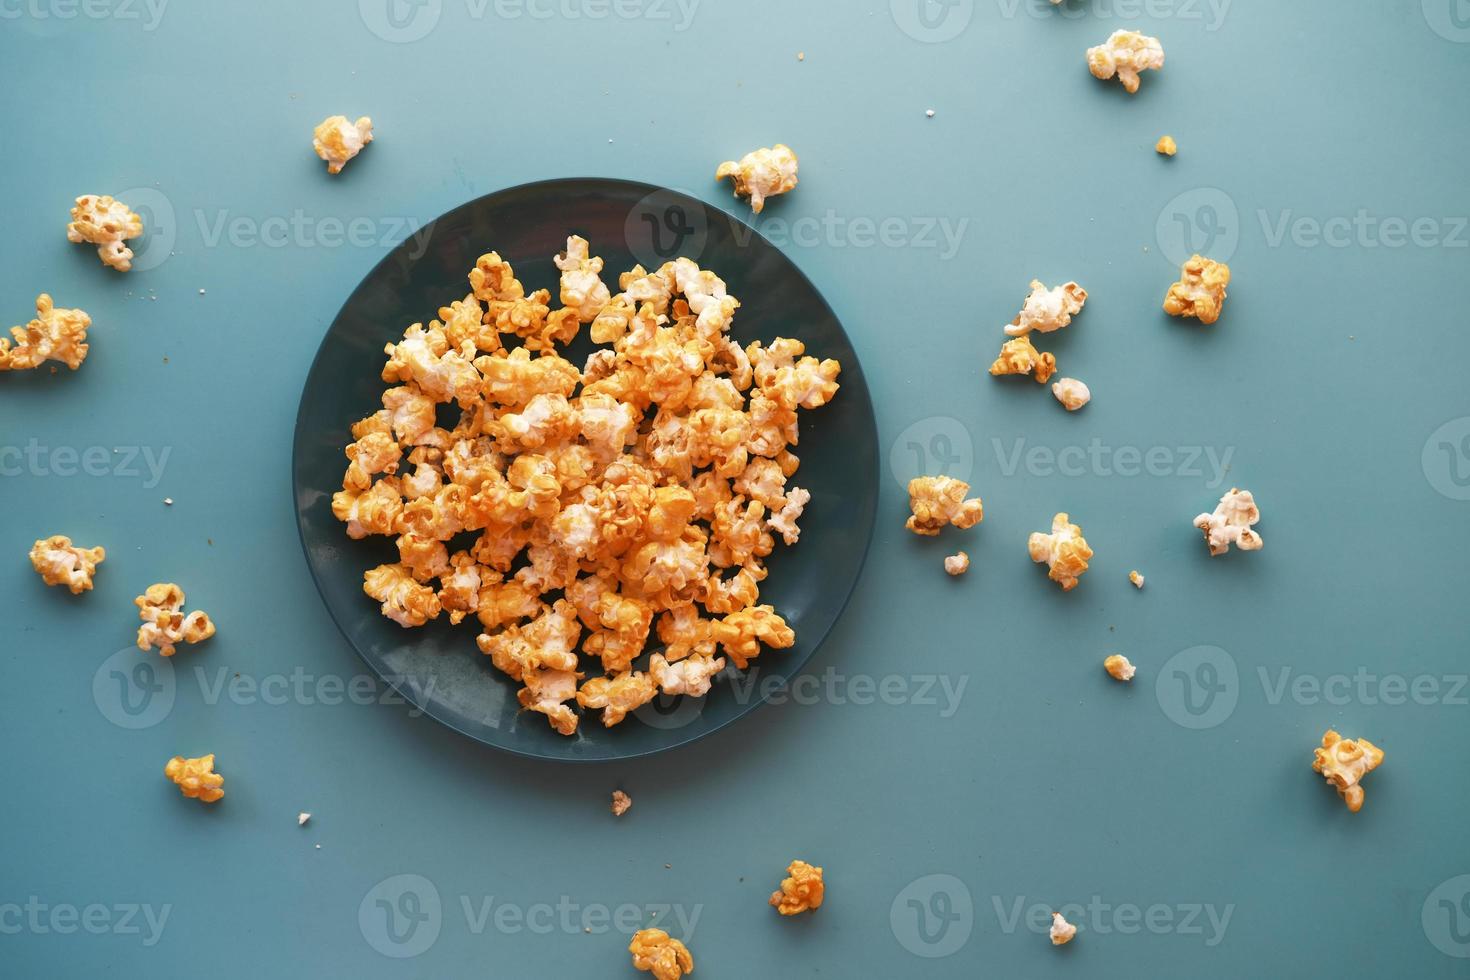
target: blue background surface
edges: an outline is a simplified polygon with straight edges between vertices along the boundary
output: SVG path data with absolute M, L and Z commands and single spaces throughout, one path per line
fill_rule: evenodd
M 0 319 L 23 324 L 40 290 L 93 315 L 92 353 L 80 372 L 0 377 L 0 586 L 10 602 L 0 632 L 4 674 L 0 975 L 23 977 L 154 976 L 629 976 L 625 934 L 654 917 L 688 938 L 702 976 L 1465 976 L 1470 934 L 1463 592 L 1470 471 L 1465 312 L 1470 11 L 1461 0 L 1361 4 L 983 0 L 927 9 L 899 3 L 498 4 L 432 0 L 389 21 L 384 2 L 166 4 L 7 0 L 0 4 L 5 169 Z M 321 610 L 299 550 L 288 489 L 289 444 L 301 383 L 324 329 L 358 280 L 412 227 L 489 190 L 558 175 L 634 177 L 737 207 L 710 177 L 717 162 L 778 140 L 802 154 L 801 186 L 758 222 L 824 292 L 862 352 L 888 460 L 875 545 L 852 605 L 808 670 L 815 680 L 728 730 L 675 754 L 591 768 L 544 765 L 500 756 L 389 703 Z M 1092 293 L 1084 314 L 1050 347 L 1095 400 L 1070 416 L 1038 385 L 983 375 L 1032 278 L 1079 281 Z M 149 213 L 150 237 L 133 274 L 116 275 L 62 233 L 73 196 L 111 192 Z M 131 652 L 136 593 L 169 579 L 219 622 L 219 636 L 168 663 Z M 921 541 L 903 530 L 904 480 L 939 468 L 971 478 L 988 517 L 974 530 Z M 1189 247 L 1229 260 L 1236 276 L 1215 327 L 1165 318 L 1157 305 Z M 1329 725 L 1387 750 L 1356 816 L 1309 769 L 1311 749 Z M 1083 49 L 1130 25 L 1162 38 L 1169 62 L 1132 97 L 1086 73 Z M 1257 493 L 1265 551 L 1210 560 L 1189 521 L 1237 483 Z M 1078 589 L 1064 596 L 1025 555 L 1025 537 L 1063 509 L 1081 523 L 1098 555 Z M 42 588 L 24 558 L 33 538 L 57 532 L 109 549 L 92 594 Z M 310 151 L 310 127 L 331 113 L 373 116 L 378 140 L 334 180 Z M 830 897 L 818 915 L 781 921 L 764 901 L 794 856 L 826 866 Z M 169 755 L 215 752 L 230 795 L 212 809 L 181 799 L 159 772 Z M 1077 941 L 1056 951 L 1043 934 L 1053 906 L 1081 927 Z M 1131 687 L 1111 683 L 1099 661 L 1119 650 L 1140 666 Z M 959 546 L 975 559 L 969 576 L 950 581 L 939 560 Z M 635 799 L 620 822 L 605 807 L 617 786 Z M 1181 144 L 1172 161 L 1151 151 L 1164 131 Z

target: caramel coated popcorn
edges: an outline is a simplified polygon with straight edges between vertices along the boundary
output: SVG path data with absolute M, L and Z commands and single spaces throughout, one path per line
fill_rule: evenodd
M 1079 410 L 1090 401 L 1090 390 L 1086 384 L 1077 379 L 1063 377 L 1052 385 L 1052 391 L 1057 400 L 1070 412 Z
M 174 757 L 168 761 L 164 770 L 166 777 L 175 783 L 186 798 L 198 799 L 201 803 L 214 803 L 225 795 L 223 788 L 223 776 L 213 771 L 215 757 L 213 753 L 197 758 Z
M 821 906 L 824 896 L 823 869 L 795 859 L 788 867 L 787 876 L 780 884 L 780 888 L 771 895 L 769 902 L 783 917 L 815 910 Z
M 1051 533 L 1033 532 L 1028 539 L 1028 551 L 1033 561 L 1038 563 L 1045 562 L 1049 568 L 1048 577 L 1059 584 L 1064 591 L 1069 591 L 1077 585 L 1079 577 L 1086 572 L 1093 552 L 1083 537 L 1081 527 L 1071 523 L 1067 513 L 1057 513 L 1054 518 Z
M 37 318 L 32 320 L 24 327 L 17 326 L 10 329 L 13 340 L 0 337 L 0 371 L 36 369 L 48 360 L 63 363 L 72 370 L 78 369 L 88 354 L 87 332 L 92 320 L 83 310 L 55 307 L 51 295 L 42 293 L 36 300 Z
M 1350 811 L 1356 813 L 1363 807 L 1364 793 L 1360 783 L 1363 777 L 1383 762 L 1384 751 L 1365 739 L 1344 739 L 1334 730 L 1328 730 L 1323 736 L 1321 747 L 1314 749 L 1313 771 L 1322 774 L 1328 783 L 1335 787 Z
M 954 555 L 948 556 L 944 559 L 944 569 L 950 576 L 959 576 L 965 574 L 970 566 L 970 558 L 966 552 L 961 551 Z
M 652 973 L 655 980 L 677 980 L 694 971 L 694 962 L 691 954 L 683 943 L 671 937 L 663 930 L 652 928 L 639 931 L 632 938 L 629 945 L 633 966 L 638 970 Z
M 373 139 L 373 125 L 370 117 L 361 117 L 354 122 L 341 115 L 335 115 L 327 118 L 315 128 L 313 143 L 316 154 L 327 163 L 329 173 L 335 175 Z
M 612 792 L 610 808 L 614 816 L 620 817 L 626 813 L 632 806 L 632 801 L 630 796 L 621 790 Z
M 1039 383 L 1044 383 L 1052 377 L 1056 370 L 1056 361 L 1054 355 L 1048 352 L 1038 352 L 1027 335 L 1023 335 L 1004 343 L 997 358 L 988 369 L 991 376 L 1012 375 L 1031 375 Z
M 778 143 L 774 147 L 758 149 L 747 154 L 738 161 L 726 161 L 718 167 L 715 180 L 733 178 L 736 197 L 748 198 L 753 211 L 758 214 L 763 210 L 765 199 L 791 191 L 797 184 L 798 157 L 789 147 Z
M 1227 553 L 1233 543 L 1240 550 L 1260 550 L 1263 546 L 1263 540 L 1252 526 L 1260 521 L 1260 512 L 1250 491 L 1233 488 L 1221 497 L 1213 513 L 1203 513 L 1194 518 L 1194 526 L 1202 530 L 1212 557 Z
M 1163 303 L 1164 311 L 1173 316 L 1184 318 L 1194 317 L 1206 326 L 1215 323 L 1221 314 L 1231 274 L 1229 266 L 1195 254 L 1183 264 L 1179 281 L 1170 286 Z
M 1157 153 L 1163 155 L 1171 157 L 1176 155 L 1177 151 L 1177 144 L 1174 138 L 1168 134 L 1160 137 L 1156 144 L 1155 148 Z
M 1104 659 L 1104 666 L 1107 673 L 1115 679 L 1121 681 L 1130 681 L 1135 674 L 1136 670 L 1126 656 L 1119 654 L 1113 654 Z
M 129 272 L 134 254 L 125 244 L 125 240 L 139 238 L 144 234 L 143 219 L 121 202 L 108 195 L 85 195 L 77 198 L 71 212 L 71 220 L 66 229 L 68 240 L 73 243 L 88 243 L 96 245 L 99 257 L 104 264 L 120 272 Z
M 1088 296 L 1087 291 L 1073 281 L 1048 289 L 1040 280 L 1032 280 L 1030 284 L 1031 292 L 1024 301 L 1021 311 L 1004 329 L 1006 334 L 1013 337 L 1023 336 L 1033 331 L 1044 333 L 1056 331 L 1069 325 L 1074 315 L 1080 313 Z
M 1140 81 L 1140 72 L 1150 69 L 1158 70 L 1163 67 L 1165 56 L 1160 40 L 1134 31 L 1118 30 L 1111 35 L 1104 44 L 1089 48 L 1087 52 L 1088 66 L 1094 77 L 1104 80 L 1117 76 L 1129 94 L 1137 93 Z
M 177 584 L 162 583 L 150 586 L 145 593 L 135 599 L 143 624 L 138 630 L 137 646 L 146 652 L 156 646 L 164 657 L 173 656 L 179 643 L 194 644 L 207 640 L 215 634 L 216 628 L 205 612 L 197 610 L 184 615 L 182 611 L 186 595 Z
M 739 346 L 728 336 L 739 302 L 715 274 L 682 257 L 651 271 L 639 266 L 618 277 L 616 294 L 601 280 L 604 265 L 583 238 L 572 236 L 558 257 L 560 308 L 547 290 L 528 291 L 502 256 L 487 252 L 469 273 L 469 293 L 385 347 L 382 408 L 353 425 L 342 486 L 331 506 L 350 538 L 392 537 L 399 559 L 367 571 L 363 588 L 390 620 L 412 629 L 446 614 L 452 623 L 477 621 L 476 646 L 520 687 L 518 701 L 564 735 L 574 734 L 585 711 L 599 711 L 604 726 L 614 726 L 659 694 L 704 697 L 728 662 L 742 670 L 765 649 L 790 648 L 796 635 L 773 606 L 759 602 L 766 560 L 778 547 L 797 545 L 811 493 L 795 484 L 799 412 L 824 406 L 838 391 L 839 363 L 809 355 L 801 341 L 785 338 Z M 586 323 L 597 349 L 580 369 L 562 355 Z M 458 421 L 440 425 L 440 407 L 448 405 Z
M 49 538 L 35 541 L 29 555 L 33 568 L 48 586 L 66 585 L 74 595 L 94 589 L 93 576 L 97 567 L 105 558 L 105 549 L 101 547 L 89 548 L 74 547 L 70 538 L 63 535 L 56 535 Z
M 1049 932 L 1050 940 L 1055 947 L 1067 944 L 1075 937 L 1077 930 L 1076 926 L 1067 921 L 1060 912 L 1053 912 L 1053 922 Z
M 906 522 L 906 529 L 925 536 L 936 536 L 944 526 L 952 525 L 961 529 L 968 529 L 983 520 L 983 502 L 979 497 L 966 499 L 970 489 L 968 483 L 945 476 L 925 477 L 912 478 L 908 486 L 912 516 Z
M 1129 582 L 1139 589 L 1143 589 L 1145 582 L 1145 576 L 1135 569 L 1130 571 L 1128 575 Z

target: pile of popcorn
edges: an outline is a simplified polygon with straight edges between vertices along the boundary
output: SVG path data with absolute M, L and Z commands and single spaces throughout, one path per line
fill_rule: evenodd
M 545 715 L 558 733 L 572 735 L 580 720 L 570 703 L 601 711 L 608 727 L 660 694 L 704 696 L 727 658 L 741 670 L 765 648 L 792 647 L 795 633 L 758 592 L 775 542 L 796 545 L 809 492 L 788 482 L 797 472 L 798 411 L 822 407 L 838 390 L 839 362 L 806 356 L 802 342 L 783 338 L 742 348 L 727 336 L 739 302 L 715 274 L 682 257 L 650 272 L 639 266 L 620 276 L 616 295 L 601 280 L 603 262 L 575 235 L 555 262 L 561 274 L 557 309 L 547 289 L 529 293 L 498 253 L 483 254 L 469 275 L 471 292 L 385 348 L 383 408 L 353 426 L 346 473 L 331 508 L 354 540 L 378 534 L 395 538 L 400 560 L 366 571 L 364 590 L 401 627 L 418 627 L 444 613 L 454 623 L 476 616 L 479 649 L 517 683 L 522 707 Z M 585 326 L 598 349 L 581 368 L 557 354 Z M 454 404 L 460 418 L 451 430 L 436 424 L 439 406 Z M 663 649 L 638 666 L 653 635 Z M 601 670 L 587 679 L 578 649 Z M 450 551 L 454 538 L 477 534 L 472 544 Z

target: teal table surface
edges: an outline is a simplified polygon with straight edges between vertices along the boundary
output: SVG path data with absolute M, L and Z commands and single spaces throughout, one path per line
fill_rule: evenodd
M 0 0 L 4 164 L 0 320 L 24 324 L 39 291 L 92 314 L 91 354 L 79 372 L 0 375 L 0 661 L 10 692 L 0 713 L 0 977 L 630 977 L 627 936 L 652 921 L 687 939 L 701 977 L 1450 977 L 1470 974 L 1465 578 L 1470 509 L 1470 399 L 1466 399 L 1470 12 L 1465 0 L 1274 3 L 1214 0 L 922 0 L 784 3 L 711 0 L 336 0 L 332 3 Z M 756 222 L 821 289 L 851 334 L 873 389 L 884 465 L 875 543 L 850 606 L 797 684 L 733 727 L 674 753 L 595 767 L 542 764 L 494 753 L 396 702 L 339 636 L 313 589 L 298 542 L 287 475 L 295 411 L 310 358 L 345 297 L 385 253 L 446 210 L 499 188 L 562 175 L 624 177 L 676 188 L 748 216 L 712 174 L 718 162 L 781 140 L 801 154 L 801 185 Z M 1094 401 L 1073 415 L 1036 384 L 984 374 L 1032 279 L 1081 282 L 1092 295 L 1076 323 L 1045 341 Z M 177 581 L 220 625 L 217 637 L 166 662 L 133 649 L 134 596 L 153 581 Z M 63 234 L 72 198 L 110 192 L 144 211 L 151 227 L 134 272 L 117 275 Z M 908 477 L 941 471 L 968 478 L 986 506 L 982 525 L 924 540 L 903 530 Z M 1222 320 L 1210 328 L 1164 316 L 1159 300 L 1190 250 L 1228 260 L 1235 273 Z M 1083 50 L 1128 26 L 1162 38 L 1168 61 L 1134 96 L 1088 75 Z M 1330 726 L 1386 750 L 1357 815 L 1310 768 L 1312 749 Z M 1256 493 L 1265 550 L 1211 559 L 1190 521 L 1234 485 Z M 25 560 L 32 540 L 55 532 L 109 550 L 91 594 L 44 588 Z M 1064 510 L 1097 552 L 1078 589 L 1064 595 L 1026 555 L 1026 537 Z M 310 150 L 311 127 L 333 113 L 373 116 L 377 140 L 334 179 Z M 765 901 L 796 857 L 825 867 L 829 898 L 817 914 L 784 920 Z M 182 798 L 160 772 L 170 755 L 215 753 L 229 796 L 211 808 Z M 1052 908 L 1080 928 L 1069 947 L 1047 941 Z M 1100 668 L 1113 651 L 1139 665 L 1126 687 Z M 962 546 L 974 559 L 967 577 L 949 579 L 940 560 Z M 620 821 L 607 811 L 615 787 L 635 801 Z M 1171 160 L 1152 150 L 1165 132 L 1181 147 Z

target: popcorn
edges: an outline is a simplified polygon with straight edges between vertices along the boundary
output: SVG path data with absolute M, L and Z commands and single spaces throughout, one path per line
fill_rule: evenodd
M 1069 591 L 1077 585 L 1079 577 L 1087 571 L 1089 561 L 1093 554 L 1078 525 L 1070 524 L 1068 513 L 1057 513 L 1054 518 L 1051 533 L 1033 532 L 1028 539 L 1028 551 L 1033 561 L 1038 563 L 1045 562 L 1049 568 L 1048 577 L 1059 584 L 1064 591 Z
M 1130 681 L 1137 670 L 1126 657 L 1120 654 L 1113 654 L 1104 659 L 1104 666 L 1109 675 L 1119 681 Z
M 1022 335 L 1003 344 L 998 357 L 989 368 L 989 373 L 993 376 L 1010 375 L 1032 375 L 1038 383 L 1045 383 L 1056 371 L 1056 361 L 1054 355 L 1048 352 L 1038 352 L 1027 335 Z
M 1069 412 L 1078 410 L 1090 401 L 1090 391 L 1086 384 L 1074 378 L 1061 378 L 1052 385 L 1052 392 L 1057 399 Z
M 1053 912 L 1053 922 L 1049 933 L 1051 941 L 1054 946 L 1065 945 L 1075 937 L 1077 930 L 1076 926 L 1067 921 L 1060 912 Z
M 691 954 L 683 943 L 670 937 L 665 931 L 658 929 L 645 929 L 636 933 L 630 941 L 629 950 L 632 956 L 632 965 L 638 970 L 652 973 L 655 980 L 677 980 L 694 970 L 694 962 Z
M 714 658 L 707 654 L 697 654 L 671 664 L 661 654 L 653 654 L 650 663 L 649 675 L 659 687 L 662 694 L 669 696 L 683 694 L 700 697 L 708 693 L 713 677 L 725 668 L 726 662 L 724 658 Z
M 204 611 L 196 610 L 185 615 L 182 611 L 186 595 L 177 584 L 161 583 L 150 586 L 145 593 L 135 599 L 143 624 L 137 632 L 137 646 L 145 652 L 157 646 L 162 656 L 173 656 L 179 643 L 194 644 L 207 640 L 215 634 L 217 628 Z
M 24 327 L 17 326 L 10 329 L 13 340 L 0 337 L 0 371 L 35 369 L 48 360 L 64 363 L 72 370 L 78 369 L 88 354 L 87 330 L 91 323 L 90 316 L 81 310 L 55 307 L 51 295 L 42 293 L 36 300 L 37 318 L 32 320 Z
M 1365 739 L 1344 739 L 1334 730 L 1329 729 L 1323 736 L 1321 747 L 1314 749 L 1313 771 L 1322 774 L 1328 783 L 1335 787 L 1351 812 L 1356 813 L 1363 807 L 1364 793 L 1360 783 L 1363 777 L 1383 762 L 1384 751 Z
M 403 564 L 385 564 L 370 570 L 364 576 L 363 591 L 381 604 L 382 614 L 405 628 L 420 626 L 439 615 L 442 608 L 439 598 L 431 587 L 419 583 Z
M 751 208 L 757 214 L 762 212 L 766 198 L 779 195 L 792 190 L 797 184 L 798 157 L 789 147 L 779 143 L 770 148 L 762 148 L 747 154 L 739 162 L 727 161 L 718 166 L 715 179 L 733 178 L 736 197 L 749 198 Z
M 315 128 L 313 144 L 316 154 L 328 164 L 328 173 L 335 175 L 373 139 L 373 126 L 370 117 L 361 117 L 354 123 L 339 114 L 327 118 Z
M 1150 69 L 1158 70 L 1163 67 L 1165 55 L 1159 40 L 1133 31 L 1117 30 L 1103 44 L 1087 49 L 1087 59 L 1090 70 L 1094 77 L 1103 80 L 1110 79 L 1116 74 L 1127 92 L 1132 94 L 1137 92 L 1140 81 L 1139 72 Z
M 120 272 L 130 272 L 134 252 L 124 244 L 125 240 L 139 238 L 144 234 L 143 219 L 123 203 L 110 196 L 88 195 L 76 198 L 71 213 L 71 220 L 66 229 L 68 240 L 73 243 L 88 243 L 96 245 L 99 257 L 104 264 Z
M 970 566 L 970 559 L 967 553 L 960 550 L 957 554 L 944 558 L 944 569 L 950 576 L 959 576 L 965 574 Z
M 614 816 L 619 817 L 623 816 L 632 806 L 632 801 L 628 794 L 621 790 L 617 790 L 612 793 L 610 809 Z
M 931 477 L 912 478 L 908 486 L 912 516 L 906 521 L 906 528 L 922 536 L 936 536 L 943 527 L 952 524 L 959 529 L 968 529 L 983 520 L 983 504 L 980 498 L 965 499 L 970 489 L 968 483 L 945 476 Z
M 197 758 L 172 757 L 167 763 L 164 770 L 166 777 L 175 783 L 186 798 L 198 799 L 202 803 L 213 803 L 224 797 L 223 776 L 213 771 L 215 757 L 213 753 Z
M 1202 513 L 1194 519 L 1194 526 L 1202 530 L 1212 557 L 1226 553 L 1232 544 L 1242 551 L 1258 550 L 1263 547 L 1263 539 L 1251 527 L 1260 521 L 1260 512 L 1250 491 L 1234 488 L 1222 496 L 1213 513 Z
M 788 916 L 815 910 L 821 906 L 824 896 L 823 868 L 812 866 L 801 860 L 795 860 L 787 868 L 788 875 L 780 884 L 780 888 L 770 896 L 769 904 L 775 907 L 781 915 Z
M 1049 289 L 1039 280 L 1032 280 L 1030 284 L 1031 292 L 1025 300 L 1021 311 L 1004 330 L 1007 335 L 1013 337 L 1023 336 L 1034 330 L 1043 333 L 1056 331 L 1069 325 L 1073 316 L 1081 311 L 1089 294 L 1074 281 Z
M 41 575 L 47 586 L 66 585 L 74 596 L 93 589 L 93 576 L 97 567 L 105 558 L 105 550 L 102 546 L 88 549 L 73 547 L 69 536 L 56 535 L 49 538 L 35 541 L 29 555 L 34 570 Z
M 575 311 L 579 323 L 591 323 L 611 299 L 609 289 L 600 279 L 604 264 L 601 258 L 589 257 L 589 243 L 578 235 L 568 237 L 566 251 L 555 259 L 555 264 L 560 271 L 560 299 L 564 306 Z
M 1170 286 L 1163 303 L 1163 310 L 1170 315 L 1183 318 L 1194 317 L 1204 324 L 1209 325 L 1217 321 L 1221 313 L 1231 275 L 1229 266 L 1195 254 L 1183 264 L 1179 281 Z
M 1128 575 L 1129 582 L 1137 588 L 1141 590 L 1144 586 L 1145 580 L 1145 576 L 1136 570 L 1131 570 Z
M 1157 153 L 1163 155 L 1171 157 L 1177 154 L 1177 144 L 1173 137 L 1169 135 L 1165 135 L 1160 137 L 1156 144 L 1155 148 Z

